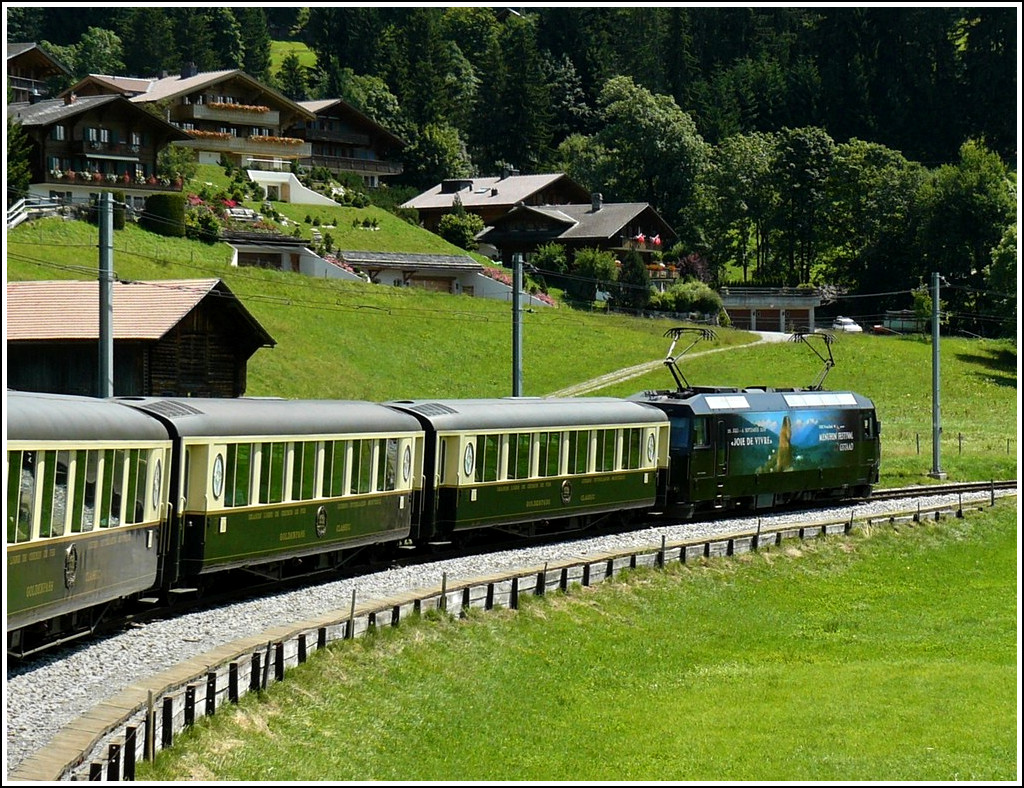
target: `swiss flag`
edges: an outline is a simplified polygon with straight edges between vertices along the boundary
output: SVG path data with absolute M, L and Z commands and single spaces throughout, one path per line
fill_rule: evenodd
M 646 240 L 645 236 L 641 231 L 636 237 L 636 241 L 641 244 L 643 244 Z
M 660 233 L 659 235 L 655 235 L 652 239 L 652 243 L 656 246 L 660 246 L 661 244 Z

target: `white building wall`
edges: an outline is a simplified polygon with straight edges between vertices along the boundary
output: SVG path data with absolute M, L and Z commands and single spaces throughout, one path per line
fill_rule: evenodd
M 247 169 L 248 177 L 260 186 L 266 200 L 270 190 L 276 191 L 278 200 L 294 204 L 323 205 L 338 206 L 338 203 L 304 186 L 293 173 Z

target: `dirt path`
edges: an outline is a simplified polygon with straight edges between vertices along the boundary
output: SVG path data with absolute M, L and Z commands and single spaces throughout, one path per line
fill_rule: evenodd
M 615 384 L 641 376 L 655 370 L 664 365 L 664 358 L 621 369 L 548 394 L 548 398 L 583 396 Z M 752 332 L 759 334 L 760 338 L 751 343 L 740 345 L 735 345 L 688 354 L 685 358 L 692 358 L 704 355 L 740 348 L 745 348 L 766 342 L 775 342 L 786 341 L 790 335 L 777 332 Z

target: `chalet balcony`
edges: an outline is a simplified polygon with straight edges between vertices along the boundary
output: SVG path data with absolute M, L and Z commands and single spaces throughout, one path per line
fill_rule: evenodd
M 126 142 L 105 142 L 97 140 L 74 140 L 69 145 L 69 149 L 72 154 L 82 155 L 90 159 L 108 159 L 122 161 L 140 161 L 143 153 L 142 147 Z
M 325 167 L 334 173 L 349 172 L 361 174 L 398 175 L 404 171 L 402 163 L 378 160 L 346 157 L 315 155 L 301 162 L 306 166 L 313 167 Z
M 97 179 L 95 175 L 67 171 L 57 175 L 52 172 L 46 173 L 39 182 L 64 188 L 77 187 L 83 187 L 121 191 L 152 192 L 181 192 L 183 188 L 182 181 L 175 181 L 163 180 L 153 177 L 146 179 L 131 178 L 126 182 L 122 176 L 111 177 L 103 174 Z
M 307 140 L 322 142 L 335 142 L 353 145 L 361 147 L 370 147 L 371 143 L 369 135 L 325 129 L 321 129 L 313 127 L 308 127 L 303 131 L 304 135 Z
M 192 120 L 251 126 L 259 126 L 278 127 L 280 123 L 280 112 L 264 106 L 221 103 L 201 104 L 181 105 L 176 109 L 175 116 L 182 120 Z
M 271 156 L 292 159 L 304 158 L 311 156 L 311 144 L 297 138 L 264 136 L 239 137 L 220 132 L 214 132 L 186 129 L 185 131 L 194 136 L 194 140 L 174 143 L 181 146 L 210 151 L 227 153 L 236 156 L 248 156 L 256 159 Z

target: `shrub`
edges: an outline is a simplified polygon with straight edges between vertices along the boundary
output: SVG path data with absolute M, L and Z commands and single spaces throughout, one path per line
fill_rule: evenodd
M 161 235 L 173 237 L 183 237 L 185 233 L 185 211 L 186 197 L 181 194 L 162 193 L 147 196 L 144 210 L 140 218 L 140 225 L 150 231 Z
M 482 218 L 475 214 L 466 213 L 462 217 L 451 213 L 443 216 L 439 222 L 438 234 L 448 242 L 465 250 L 474 250 L 476 246 L 475 236 L 485 228 Z

